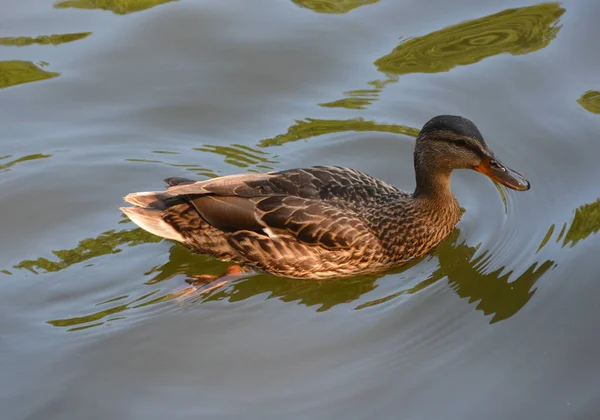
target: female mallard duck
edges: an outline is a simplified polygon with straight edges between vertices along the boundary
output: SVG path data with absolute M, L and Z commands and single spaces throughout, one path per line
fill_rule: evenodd
M 250 267 L 286 277 L 323 279 L 382 271 L 427 253 L 449 235 L 459 220 L 461 212 L 450 187 L 451 172 L 455 169 L 473 169 L 510 188 L 521 191 L 530 189 L 530 183 L 520 175 L 504 166 L 486 144 L 478 129 L 470 120 L 457 116 L 437 116 L 426 123 L 417 138 L 414 153 L 416 188 L 412 195 L 356 170 L 339 167 L 321 166 L 275 172 L 232 175 L 199 182 L 181 178 L 170 178 L 164 181 L 170 186 L 165 192 L 144 192 L 128 194 L 124 199 L 135 206 L 120 209 L 135 223 L 150 233 L 179 242 L 199 253 L 210 254 L 220 259 L 236 261 Z

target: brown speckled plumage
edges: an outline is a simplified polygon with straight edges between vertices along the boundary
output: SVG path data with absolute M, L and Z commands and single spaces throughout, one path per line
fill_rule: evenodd
M 485 161 L 498 162 L 481 137 L 476 127 L 469 121 L 460 117 L 440 116 L 427 123 L 419 136 L 415 150 L 415 169 L 417 173 L 417 189 L 411 195 L 359 171 L 341 167 L 323 166 L 257 174 L 241 174 L 197 182 L 181 178 L 172 178 L 165 180 L 170 186 L 165 192 L 137 193 L 129 195 L 124 199 L 136 206 L 122 209 L 134 222 L 152 233 L 178 241 L 197 252 L 236 262 L 285 277 L 321 279 L 381 271 L 427 253 L 449 235 L 460 218 L 459 205 L 450 190 L 450 172 L 458 168 L 479 168 Z

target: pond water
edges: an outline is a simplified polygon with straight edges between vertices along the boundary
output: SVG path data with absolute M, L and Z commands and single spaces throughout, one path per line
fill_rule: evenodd
M 5 419 L 590 419 L 600 415 L 600 319 L 598 312 L 600 235 L 600 167 L 595 156 L 600 152 L 600 1 L 571 0 L 558 4 L 527 1 L 255 0 L 209 1 L 119 0 L 5 0 L 0 10 L 0 411 Z M 450 113 L 472 118 L 500 159 L 529 178 L 533 189 L 523 193 L 504 190 L 473 171 L 457 171 L 453 177 L 453 190 L 465 212 L 454 235 L 428 256 L 386 275 L 337 281 L 298 281 L 263 275 L 239 279 L 203 294 L 186 294 L 188 276 L 222 272 L 228 265 L 138 230 L 118 209 L 128 192 L 162 189 L 165 176 L 182 176 L 200 179 L 234 173 L 330 164 L 357 168 L 407 190 L 414 188 L 412 151 L 417 130 L 432 116 Z

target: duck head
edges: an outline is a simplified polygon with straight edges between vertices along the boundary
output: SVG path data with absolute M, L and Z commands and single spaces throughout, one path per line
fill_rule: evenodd
M 441 115 L 433 118 L 424 125 L 417 138 L 414 155 L 417 178 L 417 192 L 423 192 L 442 187 L 446 178 L 449 189 L 449 181 L 450 173 L 455 169 L 472 169 L 509 188 L 520 191 L 524 191 L 530 189 L 530 183 L 520 174 L 504 165 L 485 142 L 479 130 L 473 122 L 463 117 L 450 115 Z

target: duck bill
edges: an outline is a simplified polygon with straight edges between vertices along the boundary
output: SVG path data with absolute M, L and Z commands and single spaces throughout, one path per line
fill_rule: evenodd
M 520 191 L 525 191 L 530 189 L 530 183 L 524 177 L 515 171 L 503 165 L 501 162 L 496 159 L 484 159 L 481 163 L 473 168 L 475 170 L 487 176 L 493 180 L 509 188 Z

